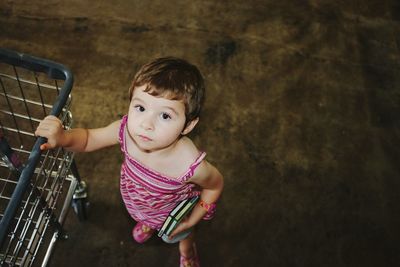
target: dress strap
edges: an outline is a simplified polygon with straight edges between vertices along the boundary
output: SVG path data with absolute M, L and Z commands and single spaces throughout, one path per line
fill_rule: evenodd
M 182 177 L 182 181 L 186 181 L 194 175 L 194 172 L 197 167 L 198 167 L 205 157 L 206 156 L 206 152 L 201 152 L 200 154 L 194 162 L 190 165 L 187 173 Z
M 189 168 L 194 171 L 201 162 L 202 162 L 206 155 L 206 152 L 201 152 L 197 159 L 192 164 Z
M 126 151 L 125 133 L 125 130 L 127 122 L 127 115 L 124 115 L 121 121 L 120 127 L 119 130 L 119 141 L 121 149 L 121 151 L 125 153 Z

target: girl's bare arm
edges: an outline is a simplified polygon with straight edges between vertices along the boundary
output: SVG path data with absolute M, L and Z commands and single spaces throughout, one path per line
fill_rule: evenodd
M 61 146 L 70 151 L 79 152 L 87 152 L 96 150 L 105 147 L 113 145 L 118 143 L 118 136 L 120 121 L 116 121 L 105 127 L 96 129 L 87 129 L 79 128 L 68 130 L 67 131 L 63 129 L 61 121 L 56 116 L 48 116 L 40 123 L 35 133 L 37 136 L 41 136 L 47 138 L 47 142 L 41 146 L 42 150 L 50 149 Z
M 204 160 L 197 168 L 193 177 L 188 181 L 196 184 L 203 188 L 200 196 L 202 201 L 208 204 L 212 204 L 216 202 L 220 196 L 222 192 L 224 185 L 223 177 L 219 171 L 211 164 Z M 187 220 L 181 222 L 169 237 L 172 238 L 178 233 L 195 225 L 206 215 L 207 211 L 198 203 L 194 208 L 190 216 Z

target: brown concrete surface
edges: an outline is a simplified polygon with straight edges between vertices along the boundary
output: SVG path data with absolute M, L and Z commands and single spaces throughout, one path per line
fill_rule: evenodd
M 99 127 L 117 119 L 128 110 L 127 89 L 134 74 L 140 65 L 155 57 L 169 55 L 183 57 L 198 65 L 207 80 L 207 102 L 199 127 L 192 136 L 198 146 L 208 152 L 208 160 L 217 166 L 225 176 L 226 185 L 215 220 L 201 223 L 196 231 L 202 266 L 398 266 L 400 262 L 400 203 L 399 133 L 400 97 L 400 4 L 397 0 L 350 1 L 268 1 L 139 1 L 135 0 L 99 1 L 58 0 L 42 1 L 5 0 L 0 2 L 0 46 L 60 62 L 70 67 L 75 75 L 73 112 L 76 126 Z M 58 242 L 50 266 L 178 266 L 178 249 L 176 245 L 168 245 L 154 237 L 144 245 L 137 245 L 129 235 L 134 224 L 123 207 L 119 191 L 119 168 L 122 158 L 118 147 L 77 156 L 79 171 L 90 187 L 90 218 L 82 224 L 71 211 L 65 224 L 69 236 L 68 240 Z

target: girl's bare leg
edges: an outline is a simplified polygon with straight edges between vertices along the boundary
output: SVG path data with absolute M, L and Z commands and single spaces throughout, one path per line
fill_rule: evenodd
M 193 248 L 194 240 L 194 234 L 195 233 L 191 232 L 188 237 L 180 241 L 179 246 L 179 248 L 180 254 L 186 258 L 190 258 L 193 256 L 194 252 Z

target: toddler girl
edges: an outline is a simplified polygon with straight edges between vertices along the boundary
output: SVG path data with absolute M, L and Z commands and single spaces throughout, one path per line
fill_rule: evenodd
M 125 158 L 121 168 L 120 189 L 123 200 L 129 213 L 137 222 L 132 232 L 133 237 L 137 242 L 142 243 L 149 239 L 155 231 L 159 230 L 169 213 L 180 201 L 199 195 L 201 199 L 191 212 L 164 241 L 170 243 L 179 242 L 180 266 L 199 266 L 199 260 L 194 240 L 193 227 L 202 219 L 209 219 L 214 215 L 216 203 L 223 189 L 223 177 L 215 167 L 205 160 L 205 152 L 199 151 L 194 144 L 186 135 L 191 132 L 199 121 L 199 117 L 205 94 L 204 81 L 198 69 L 183 59 L 169 57 L 157 59 L 141 67 L 135 77 L 129 90 L 130 96 L 129 110 L 127 115 L 103 128 L 93 129 L 73 129 L 64 131 L 60 120 L 53 116 L 46 117 L 39 125 L 35 134 L 47 138 L 47 142 L 41 146 L 42 151 L 59 146 L 75 152 L 88 152 L 120 143 Z

